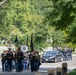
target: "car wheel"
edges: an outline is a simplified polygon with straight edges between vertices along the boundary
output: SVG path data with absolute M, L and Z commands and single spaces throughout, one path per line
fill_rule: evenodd
M 42 61 L 43 64 L 45 61 Z
M 64 61 L 63 60 L 63 58 L 61 56 L 60 62 Z
M 58 62 L 57 58 L 55 58 L 54 61 L 55 63 Z

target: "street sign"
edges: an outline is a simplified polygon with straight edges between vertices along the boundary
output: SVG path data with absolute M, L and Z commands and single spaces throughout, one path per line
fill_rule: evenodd
M 21 51 L 26 52 L 28 51 L 28 47 L 26 45 L 22 45 L 24 46 L 21 46 Z

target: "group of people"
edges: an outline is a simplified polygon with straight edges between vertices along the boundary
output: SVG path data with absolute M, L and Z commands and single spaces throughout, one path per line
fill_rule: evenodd
M 72 49 L 68 47 L 64 48 L 64 50 L 62 52 L 63 56 L 62 54 L 63 58 L 63 62 L 64 61 L 72 60 Z
M 1 58 L 2 64 L 2 71 L 5 72 L 5 71 L 10 72 L 14 69 L 17 71 L 15 72 L 21 72 L 22 71 L 30 68 L 31 71 L 38 71 L 39 69 L 40 64 L 41 66 L 41 58 L 38 51 L 33 51 L 29 53 L 27 52 L 23 52 L 21 51 L 21 47 L 17 47 L 19 48 L 15 51 L 12 51 L 11 48 L 10 49 L 9 47 L 7 52 L 5 51 L 1 54 L 2 60 Z M 53 48 L 62 52 L 63 61 L 72 60 L 72 49 L 68 47 L 64 48 L 63 50 L 60 48 Z
M 58 50 L 62 53 L 63 61 L 73 60 L 72 59 L 72 52 L 73 52 L 72 48 L 67 46 L 68 47 L 63 48 L 63 49 L 60 47 L 57 48 L 57 50 Z
M 21 72 L 22 71 L 30 68 L 32 72 L 33 71 L 38 71 L 39 67 L 41 63 L 40 62 L 40 56 L 38 51 L 35 51 L 34 53 L 34 51 L 29 54 L 28 52 L 23 52 L 21 51 L 21 47 L 17 47 L 19 48 L 15 51 L 11 51 L 11 49 L 10 47 L 6 53 L 5 51 L 1 54 L 2 60 L 1 58 L 2 64 L 2 71 L 5 72 L 5 71 L 10 72 L 14 69 L 17 71 L 15 72 Z

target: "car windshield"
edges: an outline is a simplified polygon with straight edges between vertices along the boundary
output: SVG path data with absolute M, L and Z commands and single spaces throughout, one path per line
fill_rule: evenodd
M 45 52 L 44 56 L 45 55 L 49 55 L 53 56 L 57 54 L 59 52 L 55 50 L 56 51 L 49 51 Z

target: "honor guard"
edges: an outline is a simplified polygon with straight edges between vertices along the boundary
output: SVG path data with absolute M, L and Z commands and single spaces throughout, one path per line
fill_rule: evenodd
M 5 67 L 6 57 L 6 55 L 4 51 L 1 55 L 2 59 L 1 58 L 2 64 L 2 71 L 4 72 L 5 71 Z
M 17 72 L 21 72 L 23 69 L 22 61 L 24 56 L 23 57 L 23 52 L 21 51 L 21 47 L 18 47 L 18 51 L 16 53 L 16 57 L 17 63 L 16 61 L 17 66 L 16 64 L 16 70 Z
M 8 72 L 11 71 L 12 71 L 12 66 L 13 54 L 11 50 L 11 47 L 10 49 L 9 47 L 8 52 L 6 55 L 7 64 Z

